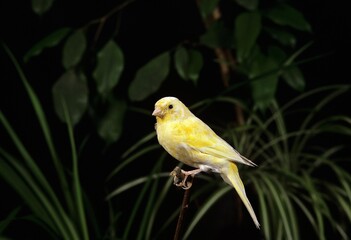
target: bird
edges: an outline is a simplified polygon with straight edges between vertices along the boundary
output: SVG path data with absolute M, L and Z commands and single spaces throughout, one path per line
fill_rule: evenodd
M 240 177 L 236 163 L 244 164 L 253 167 L 258 166 L 247 158 L 243 156 L 229 144 L 215 133 L 208 125 L 194 115 L 178 98 L 169 96 L 162 98 L 155 103 L 155 108 L 151 115 L 156 117 L 156 122 L 155 127 L 159 144 L 173 157 L 179 161 L 196 169 L 189 171 L 182 171 L 185 176 L 194 176 L 199 173 L 204 172 L 210 172 L 219 173 L 223 180 L 234 188 L 238 194 L 248 211 L 256 227 L 259 229 L 260 225 L 253 208 L 246 194 L 243 182 Z

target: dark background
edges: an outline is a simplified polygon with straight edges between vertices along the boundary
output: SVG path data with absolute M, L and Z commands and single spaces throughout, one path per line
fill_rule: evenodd
M 99 18 L 115 6 L 118 1 L 55 1 L 52 9 L 41 17 L 36 15 L 31 9 L 30 1 L 1 1 L 0 12 L 0 38 L 11 50 L 20 62 L 27 77 L 42 102 L 50 123 L 54 126 L 53 134 L 61 140 L 67 138 L 65 127 L 58 119 L 53 110 L 51 87 L 64 70 L 61 66 L 60 48 L 56 47 L 46 50 L 38 57 L 34 57 L 25 65 L 21 60 L 24 54 L 38 41 L 56 29 L 66 26 L 73 28 L 80 28 L 93 19 Z M 125 89 L 133 78 L 136 71 L 150 58 L 165 50 L 176 46 L 179 42 L 196 37 L 205 30 L 194 1 L 184 0 L 161 1 L 163 0 L 145 1 L 136 0 L 123 10 L 116 40 L 123 50 L 125 57 L 125 68 L 117 90 L 117 94 L 127 97 Z M 313 33 L 301 36 L 298 43 L 300 45 L 312 40 L 314 44 L 302 55 L 306 58 L 322 55 L 324 56 L 301 66 L 306 79 L 307 89 L 328 84 L 350 83 L 349 48 L 351 38 L 350 15 L 345 1 L 318 1 L 309 0 L 290 3 L 302 11 L 307 20 L 312 25 Z M 30 103 L 14 67 L 4 51 L 0 49 L 1 62 L 0 101 L 0 108 L 14 125 L 20 136 L 34 155 L 48 154 L 35 117 Z M 146 118 L 132 112 L 127 112 L 125 130 L 120 142 L 112 147 L 101 160 L 98 151 L 83 153 L 84 162 L 80 162 L 82 185 L 92 197 L 97 207 L 105 208 L 103 200 L 107 191 L 101 187 L 105 182 L 105 178 L 115 166 L 119 155 L 140 137 L 140 131 L 149 132 L 153 129 L 154 118 Z M 224 89 L 219 80 L 200 82 L 196 89 L 192 84 L 179 81 L 173 74 L 155 95 L 136 105 L 150 110 L 150 116 L 155 101 L 166 95 L 176 95 L 188 105 L 197 100 Z M 0 202 L 0 219 L 7 215 L 12 208 L 21 202 L 7 186 L 1 183 Z M 350 113 L 350 96 L 343 96 L 338 102 L 339 109 L 329 109 L 336 112 Z M 295 94 L 292 89 L 280 83 L 277 97 L 285 101 Z M 76 129 L 78 137 L 93 127 L 92 121 L 83 117 L 83 122 Z M 69 158 L 71 150 L 61 141 L 56 141 L 60 154 Z M 153 162 L 145 162 L 135 167 L 135 171 L 145 174 L 145 170 L 150 168 Z M 117 28 L 115 24 L 111 23 L 105 26 L 106 30 L 97 44 L 102 44 L 104 38 L 109 38 L 108 30 Z M 0 133 L 0 145 L 11 149 L 11 144 L 7 142 L 7 137 L 1 128 Z M 203 75 L 217 77 L 218 68 L 204 69 Z M 88 147 L 104 148 L 103 141 L 88 142 Z M 47 164 L 40 158 L 48 173 L 53 172 L 51 162 Z M 20 237 L 26 236 L 27 232 L 16 233 L 16 225 L 10 228 Z M 177 162 L 171 160 L 165 168 L 172 169 Z M 98 218 L 104 221 L 105 215 L 104 210 L 99 213 Z M 175 194 L 177 203 L 181 201 L 181 195 Z M 202 116 L 207 120 L 211 116 Z M 108 184 L 113 188 L 113 181 Z M 30 229 L 31 234 L 36 232 Z M 128 202 L 123 203 L 128 207 Z

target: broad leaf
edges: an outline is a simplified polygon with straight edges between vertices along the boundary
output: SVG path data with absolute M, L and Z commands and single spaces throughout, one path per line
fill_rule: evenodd
M 188 70 L 188 78 L 196 84 L 200 74 L 200 72 L 203 66 L 203 57 L 201 53 L 199 51 L 191 49 L 189 52 L 190 60 Z
M 139 101 L 143 100 L 158 90 L 162 83 L 166 78 L 169 72 L 170 64 L 170 56 L 168 51 L 159 55 L 151 60 L 138 70 L 134 79 L 129 87 L 129 98 L 133 101 Z
M 296 45 L 296 39 L 294 35 L 288 32 L 275 29 L 271 28 L 265 28 L 266 31 L 270 34 L 272 38 L 276 39 L 277 41 L 283 45 L 293 47 Z
M 67 106 L 71 121 L 73 125 L 79 122 L 79 121 L 86 110 L 88 102 L 88 89 L 85 76 L 81 73 L 77 73 L 73 70 L 69 70 L 63 74 L 53 86 L 53 95 L 54 107 L 57 114 L 62 121 L 65 122 L 64 110 L 62 105 L 64 101 Z
M 67 69 L 73 67 L 79 63 L 83 55 L 86 48 L 87 43 L 86 38 L 82 30 L 79 30 L 70 35 L 65 43 L 63 50 L 62 63 L 66 70 Z
M 256 42 L 256 40 L 261 30 L 261 15 L 257 12 L 246 12 L 241 14 L 236 18 L 235 23 L 235 38 L 238 62 L 241 62 L 247 58 L 252 48 Z
M 53 47 L 59 44 L 67 35 L 71 30 L 70 28 L 62 28 L 58 30 L 57 30 L 44 38 L 35 44 L 24 56 L 24 61 L 27 62 L 31 57 L 39 55 L 45 48 L 48 48 Z
M 192 49 L 188 50 L 182 47 L 178 48 L 175 54 L 175 67 L 179 75 L 185 80 L 190 80 L 194 82 L 196 84 L 197 81 L 201 70 L 203 65 L 203 58 L 200 52 L 196 50 Z
M 124 58 L 123 53 L 119 46 L 112 40 L 109 40 L 106 44 L 99 52 L 97 56 L 97 65 L 94 71 L 93 76 L 96 82 L 97 86 L 98 92 L 104 96 L 105 96 L 117 85 L 124 67 Z
M 294 89 L 301 92 L 305 89 L 305 81 L 302 73 L 299 68 L 295 67 L 289 67 L 284 70 L 282 76 L 286 83 L 292 87 Z
M 32 9 L 36 14 L 41 15 L 48 11 L 51 7 L 54 1 L 55 0 L 33 0 L 31 1 L 32 5 Z
M 112 143 L 118 140 L 120 137 L 123 131 L 123 122 L 125 114 L 126 109 L 126 105 L 125 101 L 119 100 L 112 100 L 110 101 L 109 102 L 109 106 L 106 113 L 100 121 L 99 120 L 98 127 L 98 132 L 101 138 L 102 138 L 108 143 Z
M 184 47 L 179 47 L 176 51 L 174 56 L 175 58 L 175 67 L 177 71 L 181 78 L 182 78 L 185 80 L 187 80 L 187 68 L 189 61 L 189 55 L 187 51 Z
M 238 3 L 237 4 L 247 9 L 248 10 L 253 10 L 257 9 L 258 5 L 258 0 L 234 0 Z
M 266 16 L 270 19 L 277 24 L 285 26 L 289 26 L 302 31 L 311 31 L 311 27 L 302 14 L 302 13 L 289 5 L 285 4 L 280 4 L 280 5 L 267 11 L 265 15 Z
M 256 106 L 262 110 L 266 109 L 274 98 L 277 87 L 278 79 L 278 74 L 277 70 L 278 66 L 277 62 L 272 57 L 264 55 L 258 51 L 255 57 L 255 61 L 250 72 L 250 76 L 252 80 L 251 85 L 253 98 Z

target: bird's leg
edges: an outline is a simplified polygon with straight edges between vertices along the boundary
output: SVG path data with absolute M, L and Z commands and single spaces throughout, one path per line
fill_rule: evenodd
M 189 189 L 192 185 L 192 181 L 188 183 L 187 180 L 188 176 L 191 176 L 193 178 L 194 176 L 202 171 L 201 169 L 194 169 L 196 170 L 187 171 L 181 170 L 182 174 L 184 174 L 184 177 L 182 182 L 181 183 L 182 188 L 185 189 Z
M 192 185 L 192 181 L 187 182 L 187 179 L 189 176 L 194 177 L 194 176 L 202 171 L 201 169 L 197 169 L 189 171 L 185 171 L 181 169 L 178 167 L 177 167 L 169 174 L 174 177 L 174 185 L 175 185 L 184 189 L 189 189 Z

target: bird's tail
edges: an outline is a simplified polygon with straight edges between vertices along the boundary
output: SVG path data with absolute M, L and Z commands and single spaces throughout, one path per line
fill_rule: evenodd
M 237 166 L 233 163 L 232 162 L 228 162 L 228 166 L 222 170 L 221 175 L 224 180 L 225 181 L 229 184 L 234 187 L 247 209 L 255 224 L 258 229 L 260 228 L 260 225 L 258 221 L 254 211 L 246 195 L 245 189 L 243 184 L 240 178 Z

